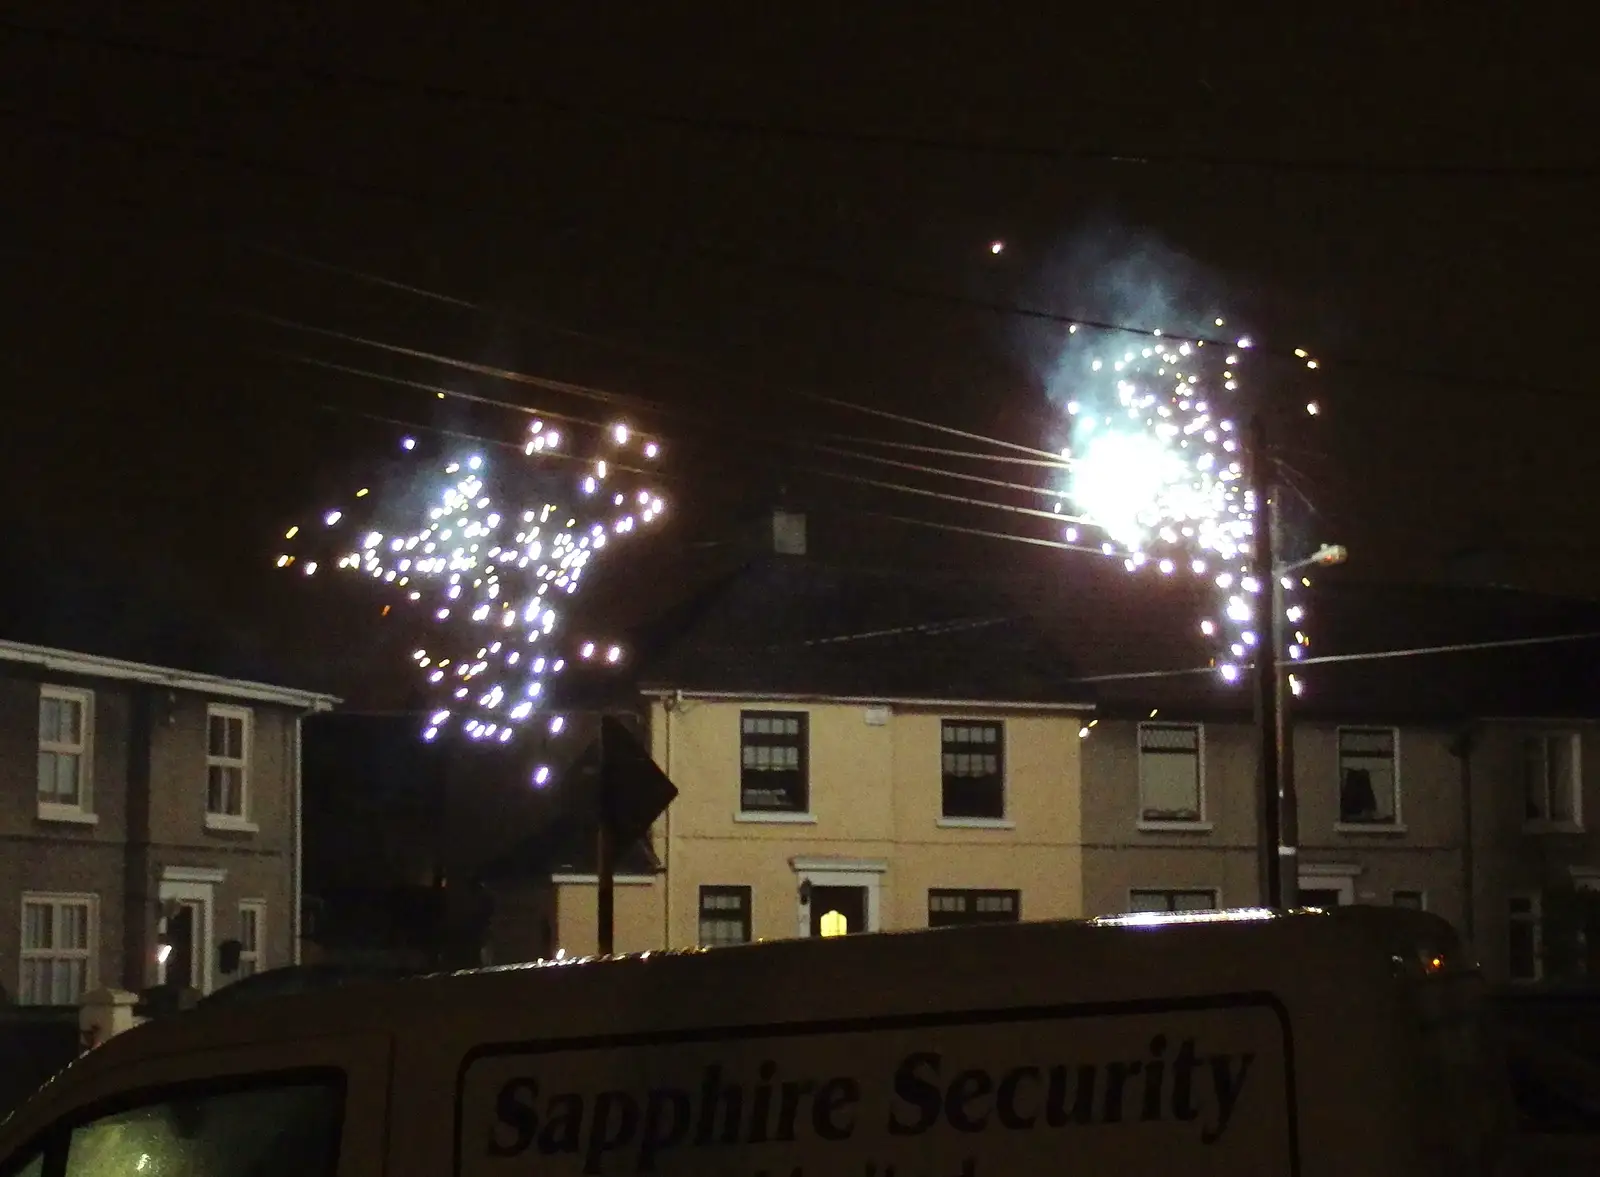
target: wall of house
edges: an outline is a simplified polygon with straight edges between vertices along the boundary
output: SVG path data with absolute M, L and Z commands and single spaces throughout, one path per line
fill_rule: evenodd
M 866 886 L 883 929 L 927 926 L 929 888 L 1016 889 L 1028 918 L 1077 915 L 1082 911 L 1077 716 L 1013 708 L 955 711 L 908 706 L 880 707 L 835 703 L 757 705 L 691 698 L 668 707 L 658 700 L 651 707 L 652 754 L 681 792 L 656 834 L 666 860 L 668 942 L 677 947 L 697 943 L 701 885 L 750 886 L 753 938 L 793 937 L 805 927 L 801 883 Z M 740 716 L 746 708 L 805 712 L 809 728 L 809 813 L 795 815 L 740 812 Z M 995 718 L 1005 725 L 1005 817 L 992 821 L 941 818 L 941 722 L 943 718 Z
M 624 876 L 618 878 L 614 891 L 613 932 L 614 950 L 621 955 L 662 948 L 664 886 L 656 878 L 646 881 Z M 556 883 L 554 887 L 556 946 L 568 956 L 590 956 L 599 952 L 597 886 L 591 881 Z
M 155 957 L 161 878 L 174 868 L 216 879 L 212 886 L 212 938 L 204 950 L 211 956 L 213 984 L 227 982 L 216 962 L 217 943 L 240 936 L 240 901 L 265 902 L 262 968 L 292 961 L 294 710 L 276 705 L 252 705 L 247 821 L 226 830 L 206 821 L 206 697 L 123 681 L 37 675 L 29 668 L 8 668 L 0 679 L 0 987 L 13 994 L 20 980 L 21 906 L 25 891 L 94 896 L 95 935 L 91 984 L 139 989 L 157 981 Z M 90 786 L 83 816 L 41 815 L 38 793 L 40 683 L 89 691 Z
M 1246 723 L 1201 724 L 1203 819 L 1189 824 L 1140 822 L 1139 722 L 1101 721 L 1084 742 L 1084 828 L 1086 886 L 1092 911 L 1126 910 L 1131 889 L 1216 890 L 1221 905 L 1246 905 L 1261 902 L 1256 727 Z M 1421 891 L 1428 908 L 1461 925 L 1463 908 L 1461 765 L 1451 751 L 1453 731 L 1411 727 L 1398 732 L 1399 822 L 1378 826 L 1339 823 L 1338 726 L 1307 723 L 1297 727 L 1293 739 L 1302 886 L 1348 887 L 1354 902 L 1389 904 L 1397 891 Z M 1152 722 L 1183 723 L 1183 716 L 1161 713 Z
M 1486 968 L 1495 976 L 1506 976 L 1509 962 L 1510 916 L 1508 903 L 1511 896 L 1534 897 L 1537 909 L 1545 908 L 1544 892 L 1600 887 L 1600 744 L 1600 731 L 1592 722 L 1554 722 L 1504 721 L 1477 725 L 1472 768 L 1472 781 L 1477 819 L 1474 827 L 1476 946 Z M 1524 739 L 1534 735 L 1576 735 L 1579 747 L 1576 822 L 1562 824 L 1531 822 L 1527 818 Z
M 1128 911 L 1132 890 L 1213 890 L 1223 906 L 1249 906 L 1260 900 L 1253 730 L 1225 724 L 1201 724 L 1201 820 L 1191 824 L 1141 822 L 1139 743 L 1138 722 L 1101 719 L 1082 742 L 1084 862 L 1086 905 L 1091 915 Z M 1161 723 L 1182 723 L 1185 717 L 1162 714 L 1154 718 Z
M 91 984 L 116 984 L 121 982 L 124 932 L 124 849 L 128 824 L 127 787 L 132 690 L 123 684 L 96 683 L 61 675 L 44 680 L 54 685 L 88 690 L 91 701 L 87 726 L 92 780 L 84 820 L 42 820 L 38 800 L 38 768 L 41 680 L 19 669 L 0 676 L 0 987 L 14 996 L 20 980 L 21 912 L 24 892 L 94 895 L 96 932 Z

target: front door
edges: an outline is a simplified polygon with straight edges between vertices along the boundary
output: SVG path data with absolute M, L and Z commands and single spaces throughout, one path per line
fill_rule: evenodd
M 852 934 L 867 931 L 867 888 L 863 886 L 812 886 L 810 894 L 810 935 L 814 937 Z
M 164 880 L 158 885 L 163 915 L 158 927 L 159 947 L 156 960 L 158 981 L 191 988 L 202 994 L 210 993 L 212 980 L 214 889 L 210 883 Z

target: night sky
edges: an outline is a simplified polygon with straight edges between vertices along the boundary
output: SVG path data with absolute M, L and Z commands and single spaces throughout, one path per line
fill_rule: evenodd
M 451 21 L 411 5 L 278 6 L 278 14 L 177 3 L 153 13 L 67 3 L 0 6 L 0 202 L 6 294 L 0 334 L 13 576 L 48 594 L 68 562 L 92 567 L 113 602 L 135 583 L 262 648 L 377 649 L 271 567 L 282 529 L 344 493 L 402 432 L 375 416 L 517 439 L 516 416 L 304 365 L 309 357 L 570 413 L 597 413 L 594 405 L 265 323 L 257 313 L 646 398 L 657 407 L 627 414 L 666 442 L 674 520 L 636 559 L 667 560 L 783 494 L 820 516 L 818 545 L 980 574 L 1016 562 L 1066 583 L 1082 557 L 867 519 L 868 510 L 1043 537 L 1043 522 L 819 478 L 804 467 L 836 466 L 795 441 L 835 431 L 950 445 L 951 439 L 818 404 L 809 391 L 1046 447 L 1062 440 L 1044 378 L 1061 326 L 992 309 L 1005 305 L 1179 331 L 1220 310 L 1269 349 L 1310 348 L 1324 370 L 1264 360 L 1252 373 L 1306 499 L 1305 540 L 1347 543 L 1350 579 L 1504 584 L 1593 597 L 1600 569 L 1592 493 L 1599 414 L 1592 357 L 1600 252 L 1592 42 L 1581 30 L 1505 13 L 1363 22 L 1341 10 L 1280 25 L 1031 4 L 900 23 L 839 6 L 834 16 L 609 8 L 557 16 L 522 5 L 472 5 Z M 363 282 L 340 266 L 496 307 L 489 315 Z M 626 588 L 630 556 L 594 576 Z M 905 478 L 952 493 L 979 493 L 941 480 Z

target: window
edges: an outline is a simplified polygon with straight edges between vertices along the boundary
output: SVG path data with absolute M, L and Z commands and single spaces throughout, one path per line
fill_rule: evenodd
M 928 924 L 930 928 L 986 923 L 1011 923 L 1020 920 L 1020 892 L 1015 890 L 973 890 L 931 889 L 928 894 Z
M 1217 892 L 1213 889 L 1138 889 L 1130 892 L 1129 912 L 1169 912 L 1208 911 L 1217 909 Z
M 1512 895 L 1508 900 L 1508 958 L 1507 977 L 1514 981 L 1538 981 L 1542 975 L 1542 923 L 1539 896 L 1531 894 Z
M 89 691 L 43 685 L 40 689 L 38 767 L 38 794 L 39 816 L 46 819 L 68 819 L 90 813 L 92 772 L 91 739 L 93 696 Z
M 1405 909 L 1420 911 L 1426 910 L 1426 900 L 1424 892 L 1417 890 L 1397 890 L 1392 893 L 1392 906 Z
M 264 1173 L 291 1173 L 308 1177 L 331 1177 L 336 1172 L 343 1093 L 338 1081 L 279 1083 L 236 1091 L 178 1096 L 118 1111 L 74 1128 L 67 1141 L 64 1177 L 93 1177 L 100 1174 L 205 1174 L 209 1177 L 236 1177 Z
M 207 815 L 213 824 L 242 823 L 247 820 L 248 758 L 251 714 L 248 709 L 211 704 L 208 708 L 207 799 Z
M 241 946 L 237 976 L 242 979 L 261 971 L 263 967 L 266 906 L 262 900 L 242 901 L 239 907 L 239 940 Z
M 1170 823 L 1193 824 L 1204 821 L 1201 727 L 1196 725 L 1142 723 L 1139 728 L 1140 822 L 1161 824 Z
M 741 713 L 741 809 L 746 812 L 807 813 L 809 804 L 807 768 L 807 714 L 800 712 L 748 712 Z
M 747 886 L 701 886 L 699 893 L 699 942 L 702 947 L 708 947 L 748 943 L 751 939 L 751 888 Z
M 1525 819 L 1528 824 L 1572 828 L 1580 823 L 1579 794 L 1579 737 L 1574 734 L 1549 734 L 1526 737 L 1523 744 Z
M 1004 732 L 1002 723 L 947 720 L 942 723 L 942 815 L 947 818 L 1003 819 L 1005 810 L 1004 769 Z
M 1343 728 L 1338 731 L 1339 807 L 1339 823 L 1343 825 L 1397 825 L 1399 817 L 1396 730 L 1387 728 Z
M 88 895 L 25 894 L 22 903 L 21 969 L 18 1004 L 59 1006 L 75 1004 L 94 985 L 94 950 L 97 937 L 95 897 Z

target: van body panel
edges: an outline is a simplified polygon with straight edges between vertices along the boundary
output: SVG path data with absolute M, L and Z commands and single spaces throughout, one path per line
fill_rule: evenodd
M 1477 1172 L 1498 1154 L 1492 1085 L 1476 1071 L 1465 1037 L 1421 1028 L 1418 995 L 1440 980 L 1476 978 L 1451 928 L 1435 916 L 1390 908 L 1319 914 L 1224 913 L 1204 918 L 1023 923 L 792 941 L 584 962 L 552 962 L 350 987 L 197 1010 L 128 1032 L 89 1052 L 0 1132 L 0 1165 L 24 1136 L 99 1095 L 164 1076 L 338 1059 L 352 1077 L 346 1132 L 358 1114 L 364 1123 L 340 1172 L 406 1177 L 541 1171 L 587 1177 L 673 1177 L 694 1167 L 729 1177 L 1011 1177 L 1048 1167 L 1328 1177 Z M 1467 1113 L 1443 1106 L 1438 1077 L 1450 1077 L 1478 1095 Z M 1082 1123 L 1072 1117 L 1083 1067 L 1097 1086 Z M 741 1105 L 733 1143 L 721 1142 L 734 1087 Z M 1105 1095 L 1113 1081 L 1122 1095 L 1112 1116 Z
M 1178 1152 L 1192 1174 L 1298 1174 L 1292 1045 L 1287 1012 L 1272 994 L 1247 993 L 1188 1000 L 1007 1008 L 771 1026 L 726 1026 L 708 1030 L 480 1046 L 465 1057 L 458 1084 L 454 1172 L 465 1177 L 509 1177 L 530 1168 L 567 1177 L 678 1176 L 708 1171 L 921 1174 L 938 1177 L 1092 1166 L 1110 1151 L 1135 1171 L 1161 1168 Z

